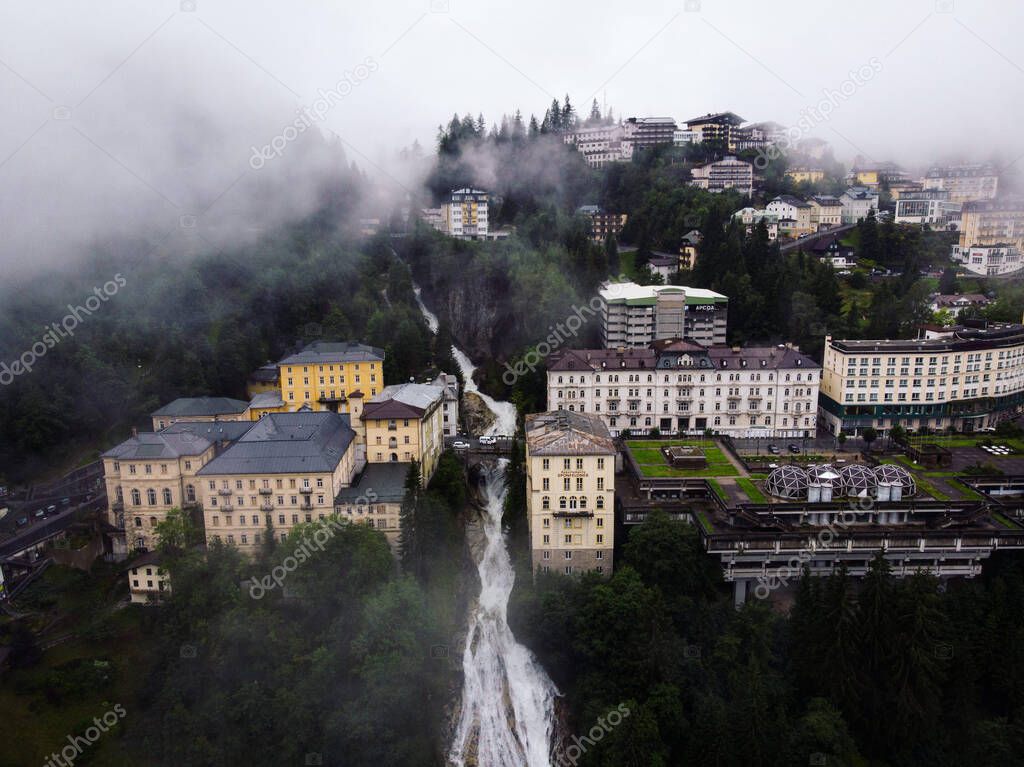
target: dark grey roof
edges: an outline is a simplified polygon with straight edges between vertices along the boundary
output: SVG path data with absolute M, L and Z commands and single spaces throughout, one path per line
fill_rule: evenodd
M 184 417 L 193 416 L 208 416 L 238 414 L 243 412 L 248 408 L 248 403 L 240 400 L 223 397 L 197 397 L 195 398 L 179 398 L 153 412 L 152 416 Z
M 179 434 L 189 434 L 204 438 L 212 442 L 232 442 L 237 440 L 253 427 L 253 421 L 178 421 L 157 433 L 164 435 Z
M 329 412 L 300 411 L 292 413 L 271 413 L 259 420 L 235 443 L 199 471 L 201 475 L 265 474 L 286 473 L 326 473 L 334 470 L 355 438 L 348 415 Z
M 163 431 L 157 433 L 149 432 L 139 433 L 104 453 L 102 457 L 120 460 L 134 460 L 175 459 L 181 456 L 203 454 L 213 443 L 208 439 L 189 432 L 168 434 Z
M 814 370 L 821 367 L 809 357 L 786 345 L 777 346 L 752 346 L 735 348 L 727 346 L 708 346 L 708 353 L 715 367 L 721 369 L 737 370 L 748 369 L 791 369 L 802 368 Z
M 405 497 L 405 481 L 411 463 L 386 462 L 388 463 L 368 463 L 350 487 L 340 490 L 335 500 L 336 505 L 354 504 L 358 501 L 368 499 L 372 503 L 400 503 Z
M 277 365 L 326 364 L 344 362 L 358 362 L 383 361 L 385 355 L 382 349 L 356 342 L 337 342 L 319 341 L 308 345 L 302 351 L 284 358 Z

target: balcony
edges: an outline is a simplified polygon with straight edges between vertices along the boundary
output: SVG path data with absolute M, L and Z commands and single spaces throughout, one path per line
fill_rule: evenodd
M 300 494 L 308 495 L 312 493 L 313 492 L 312 488 L 307 487 L 303 487 L 299 489 Z
M 221 488 L 217 491 L 219 496 L 229 496 L 233 495 L 233 491 L 228 488 Z
M 274 509 L 274 504 L 267 502 L 269 503 L 264 503 L 260 505 L 260 510 L 266 512 L 272 512 Z
M 552 512 L 552 516 L 556 518 L 592 518 L 594 514 L 593 510 L 584 509 L 570 510 L 560 509 Z
M 259 494 L 267 496 L 269 496 L 273 494 L 273 490 L 270 488 L 260 488 L 259 490 Z
M 234 506 L 231 504 L 225 504 L 215 508 L 220 511 L 226 513 L 234 512 Z
M 307 499 L 300 504 L 299 509 L 305 511 L 310 511 L 314 508 L 311 502 Z

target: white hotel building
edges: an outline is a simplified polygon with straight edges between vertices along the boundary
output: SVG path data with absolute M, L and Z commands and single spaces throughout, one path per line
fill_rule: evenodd
M 870 426 L 883 433 L 897 425 L 910 429 L 942 429 L 950 427 L 967 432 L 988 427 L 1019 414 L 1024 398 L 1024 325 L 980 322 L 978 327 L 958 327 L 917 340 L 836 340 L 826 336 L 819 407 L 823 424 L 833 433 L 855 434 Z
M 705 345 L 724 344 L 726 339 L 728 312 L 728 297 L 710 290 L 680 286 L 640 285 L 630 282 L 604 284 L 599 292 L 600 304 L 602 342 L 606 348 L 644 348 L 661 339 L 688 338 Z
M 653 348 L 637 349 L 566 350 L 549 360 L 547 376 L 548 409 L 588 413 L 601 417 L 614 437 L 629 429 L 630 433 L 645 433 L 656 427 L 663 434 L 702 433 L 707 430 L 739 437 L 790 438 L 813 437 L 816 431 L 820 367 L 813 360 L 788 346 L 749 347 L 705 346 L 689 341 L 675 339 L 656 343 Z

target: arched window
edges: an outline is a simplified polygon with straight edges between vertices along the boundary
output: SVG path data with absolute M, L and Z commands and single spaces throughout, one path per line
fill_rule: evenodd
M 546 510 L 551 508 L 550 507 L 550 499 L 547 495 L 542 498 L 542 508 Z
M 137 527 L 142 527 L 142 518 L 140 517 L 135 517 L 134 520 L 134 525 Z
M 587 507 L 587 498 L 584 496 L 580 498 L 580 508 L 582 509 L 586 509 Z
M 195 487 L 190 484 L 186 486 L 186 500 L 190 502 L 195 502 L 196 498 Z
M 569 508 L 573 510 L 577 508 L 577 504 L 578 504 L 577 498 L 574 496 L 569 498 Z
M 154 489 L 151 488 L 147 490 L 147 500 L 148 504 L 152 506 L 157 504 L 157 495 Z
M 398 457 L 397 453 L 391 453 L 390 457 L 390 461 L 393 462 L 398 462 Z
M 132 504 L 137 505 L 141 504 L 141 496 L 140 492 L 137 488 L 131 489 L 131 494 Z
M 153 516 L 151 516 L 149 522 L 150 520 L 150 525 L 153 529 L 157 526 L 158 522 L 157 517 Z
M 598 496 L 596 500 L 596 505 L 597 509 L 603 509 L 604 507 L 604 497 L 602 496 Z
M 168 488 L 163 489 L 163 501 L 164 505 L 171 505 L 173 502 L 172 491 Z
M 567 507 L 567 500 L 565 496 L 561 496 L 559 499 L 559 508 L 562 509 L 566 509 Z

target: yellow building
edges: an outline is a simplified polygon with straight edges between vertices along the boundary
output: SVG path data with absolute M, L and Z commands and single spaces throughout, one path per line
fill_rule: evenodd
M 400 536 L 400 513 L 405 494 L 405 483 L 410 463 L 368 463 L 363 470 L 353 481 L 350 487 L 341 490 L 335 500 L 335 509 L 338 517 L 356 524 L 364 524 L 383 533 L 397 555 Z
M 249 404 L 249 413 L 251 421 L 256 421 L 268 414 L 272 413 L 289 412 L 288 406 L 282 398 L 280 392 L 276 389 L 260 393 L 254 395 Z
M 527 415 L 526 421 L 527 511 L 534 571 L 574 574 L 589 571 L 610 574 L 613 566 L 615 465 L 616 449 L 608 428 L 598 415 L 560 410 L 552 412 Z
M 365 430 L 366 448 L 366 460 L 371 463 L 409 463 L 416 459 L 420 464 L 424 486 L 433 474 L 444 448 L 444 431 L 443 416 L 444 388 L 438 385 L 407 383 L 385 387 L 382 392 L 365 403 L 361 415 L 361 423 Z
M 198 473 L 207 542 L 217 541 L 235 546 L 244 552 L 253 552 L 261 545 L 270 528 L 283 540 L 295 525 L 322 520 L 334 513 L 336 495 L 351 484 L 357 470 L 355 436 L 348 415 L 304 409 L 298 412 L 269 414 L 251 426 L 249 430 L 222 453 L 205 465 Z
M 254 397 L 258 394 L 273 391 L 280 392 L 279 385 L 280 381 L 278 368 L 277 364 L 269 362 L 250 374 L 247 380 L 246 387 L 246 394 L 250 399 Z
M 131 602 L 137 604 L 155 605 L 161 603 L 170 592 L 170 576 L 160 565 L 161 558 L 157 552 L 147 552 L 131 562 L 128 568 L 128 577 Z
M 349 400 L 354 393 L 372 397 L 383 389 L 383 350 L 356 342 L 315 342 L 296 354 L 284 358 L 278 364 L 281 398 L 288 410 L 294 412 L 305 405 L 314 410 L 327 410 L 335 412 L 350 412 Z
M 1024 201 L 1017 199 L 1006 199 L 1002 200 L 982 200 L 965 202 L 962 206 L 959 246 L 964 249 L 976 246 L 988 246 L 1006 244 L 1013 244 L 1019 249 L 1024 249 Z
M 179 398 L 151 413 L 154 431 L 158 431 L 178 422 L 235 421 L 249 420 L 248 403 L 244 401 L 225 397 L 195 397 L 193 398 Z
M 824 180 L 824 171 L 818 168 L 796 167 L 786 171 L 784 175 L 795 183 L 809 182 L 814 183 Z

